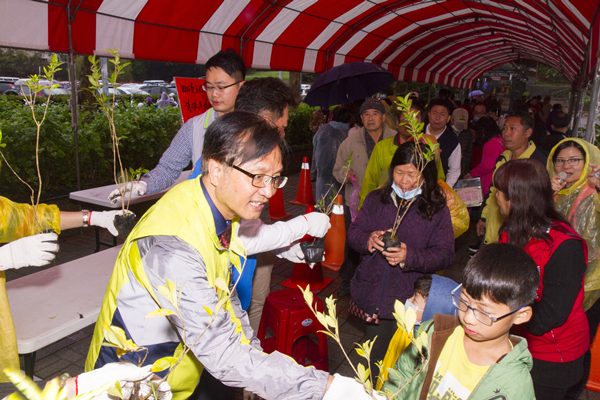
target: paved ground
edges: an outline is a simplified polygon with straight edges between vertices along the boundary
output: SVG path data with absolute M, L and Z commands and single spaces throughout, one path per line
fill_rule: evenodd
M 34 375 L 46 381 L 67 371 L 72 377 L 84 371 L 85 360 L 91 340 L 93 329 L 93 325 L 76 333 L 37 352 Z M 93 253 L 95 246 L 94 229 L 76 229 L 61 233 L 59 241 L 61 248 L 54 265 L 70 261 Z M 347 308 L 350 298 L 340 298 L 338 302 L 338 313 L 343 346 L 353 362 L 358 361 L 358 357 L 353 350 L 355 343 L 364 340 L 364 324 L 359 320 L 348 315 Z M 459 281 L 462 271 L 468 260 L 468 246 L 475 238 L 473 227 L 456 241 L 456 260 L 449 270 L 444 275 Z M 337 344 L 329 340 L 329 368 L 331 373 L 338 373 L 348 376 L 354 375 Z M 288 204 L 295 198 L 300 174 L 293 174 L 290 178 L 283 192 L 286 211 L 296 216 L 305 213 L 305 207 Z M 286 289 L 280 283 L 292 276 L 293 264 L 284 260 L 278 260 L 273 270 L 271 284 L 271 291 Z M 324 269 L 324 276 L 332 278 L 332 283 L 317 295 L 323 300 L 330 295 L 336 296 L 336 292 L 342 281 L 337 272 Z M 7 271 L 7 279 L 11 280 L 40 270 L 33 268 L 22 268 L 24 269 Z M 586 391 L 581 399 L 600 399 L 600 393 Z M 69 209 L 76 210 L 79 205 L 61 201 L 59 207 L 64 210 Z M 7 384 L 0 384 L 0 397 L 12 392 L 11 386 Z M 140 217 L 150 205 L 146 206 L 132 209 Z M 266 208 L 260 218 L 267 223 L 271 222 Z M 106 231 L 100 235 L 103 240 L 110 241 L 111 237 Z

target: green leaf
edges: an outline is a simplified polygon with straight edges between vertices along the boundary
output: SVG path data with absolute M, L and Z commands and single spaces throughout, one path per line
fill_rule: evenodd
M 228 294 L 230 294 L 229 288 L 225 280 L 221 277 L 217 277 L 215 280 L 215 286 L 219 289 L 227 293 Z
M 122 390 L 119 390 L 114 387 L 109 387 L 107 390 L 107 394 L 120 399 L 124 399 L 124 397 L 121 391 Z
M 108 388 L 113 387 L 114 387 L 117 382 L 118 384 L 118 381 L 112 381 L 108 383 L 107 383 L 88 392 L 84 393 L 81 394 L 71 399 L 72 400 L 90 400 L 104 392 L 108 390 Z
M 155 372 L 154 373 L 163 371 L 172 367 L 173 366 L 177 363 L 179 359 L 176 357 L 164 357 L 155 361 L 151 368 L 151 372 Z
M 165 309 L 158 309 L 148 313 L 145 318 L 152 318 L 162 316 L 175 315 L 175 313 L 173 311 Z
M 212 310 L 206 306 L 202 306 L 208 314 L 212 317 L 213 315 Z
M 38 386 L 32 380 L 19 370 L 11 368 L 4 369 L 4 373 L 17 389 L 29 400 L 42 400 L 42 392 Z
M 225 297 L 221 299 L 220 299 L 217 304 L 216 307 L 216 313 L 218 314 L 226 302 L 227 302 L 228 298 L 229 297 Z

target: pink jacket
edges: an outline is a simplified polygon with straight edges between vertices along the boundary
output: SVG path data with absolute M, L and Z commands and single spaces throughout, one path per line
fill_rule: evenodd
M 484 144 L 481 162 L 476 167 L 471 170 L 471 175 L 473 178 L 480 177 L 482 186 L 482 190 L 484 198 L 488 194 L 492 180 L 493 174 L 498 157 L 505 151 L 504 143 L 502 139 L 501 135 L 497 135 L 486 143 Z

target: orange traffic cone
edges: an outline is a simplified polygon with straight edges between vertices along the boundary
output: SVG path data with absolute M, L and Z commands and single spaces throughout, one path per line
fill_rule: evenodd
M 296 199 L 289 202 L 292 204 L 301 205 L 314 205 L 315 203 L 312 190 L 312 185 L 310 179 L 310 169 L 308 161 L 308 157 L 303 157 L 302 167 L 298 189 Z
M 342 195 L 338 195 L 330 219 L 331 227 L 328 232 L 325 239 L 325 259 L 322 263 L 324 267 L 334 271 L 339 271 L 344 260 L 344 252 L 346 236 Z
M 269 200 L 269 215 L 271 220 L 279 221 L 290 217 L 293 214 L 285 212 L 285 208 L 281 189 L 278 189 L 275 193 Z
M 323 272 L 321 262 L 314 264 L 312 270 L 307 263 L 294 263 L 294 266 L 291 278 L 283 282 L 282 286 L 290 288 L 296 288 L 299 286 L 305 289 L 310 284 L 311 292 L 318 293 L 331 283 L 332 279 L 323 277 Z M 312 236 L 306 235 L 299 242 L 313 241 Z M 310 204 L 306 210 L 306 214 L 314 211 L 314 207 Z

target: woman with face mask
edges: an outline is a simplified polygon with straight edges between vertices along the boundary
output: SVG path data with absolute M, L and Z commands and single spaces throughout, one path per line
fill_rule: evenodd
M 366 331 L 369 341 L 378 336 L 371 354 L 372 364 L 383 359 L 388 344 L 396 329 L 396 323 L 392 315 L 395 300 L 404 301 L 413 296 L 415 281 L 426 273 L 431 273 L 448 268 L 454 260 L 454 237 L 450 214 L 443 192 L 438 183 L 435 162 L 428 162 L 420 174 L 417 166 L 425 164 L 425 157 L 414 150 L 417 145 L 424 153 L 428 145 L 405 141 L 394 154 L 389 170 L 389 179 L 385 186 L 368 194 L 357 217 L 348 230 L 347 239 L 350 246 L 365 255 L 351 283 L 351 313 L 367 321 Z M 404 216 L 395 236 L 400 242 L 398 246 L 389 248 L 385 252 L 382 236 L 394 227 L 394 222 Z M 379 371 L 372 365 L 374 376 Z

